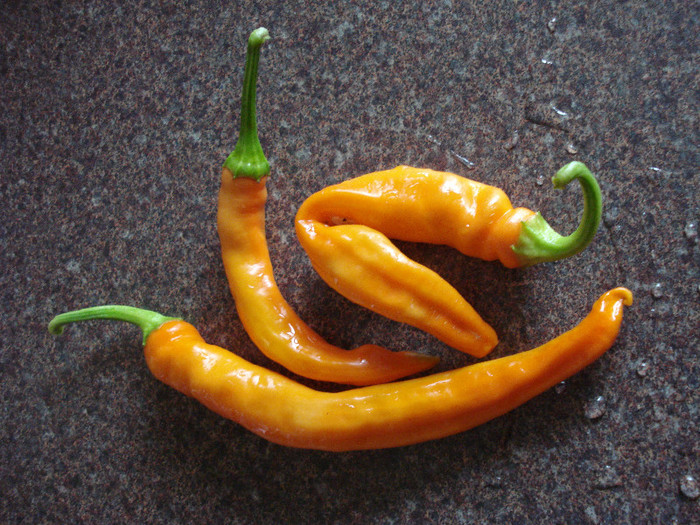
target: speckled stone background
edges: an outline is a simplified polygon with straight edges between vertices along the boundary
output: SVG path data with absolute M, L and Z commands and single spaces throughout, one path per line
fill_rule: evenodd
M 691 524 L 700 516 L 698 442 L 699 332 L 698 5 L 687 1 L 523 2 L 369 2 L 365 5 L 319 1 L 189 2 L 3 2 L 0 11 L 0 318 L 2 322 L 0 437 L 0 523 L 266 523 Z M 293 235 L 293 214 L 305 197 L 326 185 L 376 169 L 405 164 L 448 170 L 504 188 L 515 204 L 537 209 L 564 233 L 575 228 L 581 206 L 578 188 L 556 191 L 547 182 L 556 169 L 572 159 L 584 160 L 598 176 L 604 195 L 604 221 L 591 248 L 573 259 L 517 271 L 467 258 L 449 248 L 400 244 L 406 253 L 443 274 L 497 330 L 501 340 L 494 358 L 533 347 L 575 325 L 604 290 L 622 284 L 636 293 L 616 345 L 588 369 L 509 414 L 464 434 L 400 449 L 339 454 L 290 449 L 270 444 L 155 380 L 144 365 L 138 329 L 116 322 L 73 325 L 60 340 L 48 335 L 45 324 L 57 312 L 95 304 L 126 303 L 186 317 L 212 342 L 234 349 L 249 360 L 282 371 L 251 345 L 237 318 L 220 261 L 214 214 L 221 166 L 237 136 L 237 110 L 246 37 L 258 25 L 267 26 L 273 38 L 262 51 L 258 103 L 262 141 L 273 167 L 268 208 L 268 237 L 277 279 L 285 297 L 312 326 L 334 343 L 348 347 L 370 342 L 442 356 L 441 370 L 474 362 L 426 335 L 362 310 L 331 291 L 315 274 Z

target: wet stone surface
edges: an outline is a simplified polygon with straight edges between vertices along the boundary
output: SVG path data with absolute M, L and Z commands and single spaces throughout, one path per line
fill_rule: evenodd
M 116 6 L 102 2 L 5 2 L 0 21 L 0 282 L 3 346 L 0 355 L 0 523 L 18 523 L 693 523 L 698 515 L 699 290 L 700 282 L 697 63 L 697 24 L 687 2 L 376 2 L 368 6 L 338 2 L 175 3 L 145 0 Z M 245 42 L 251 29 L 264 24 L 273 36 L 262 52 L 258 98 L 260 138 L 272 166 L 267 207 L 267 234 L 278 285 L 297 313 L 331 342 L 347 348 L 369 343 L 439 355 L 443 371 L 475 362 L 425 334 L 367 312 L 334 293 L 316 275 L 294 236 L 293 215 L 306 197 L 325 186 L 363 173 L 404 164 L 450 171 L 503 188 L 515 205 L 538 210 L 562 234 L 574 230 L 582 208 L 579 188 L 553 190 L 549 179 L 565 163 L 580 159 L 598 176 L 604 199 L 603 222 L 590 248 L 572 259 L 518 270 L 469 259 L 446 247 L 400 244 L 401 250 L 445 276 L 499 334 L 493 358 L 536 347 L 575 325 L 606 289 L 625 285 L 636 294 L 614 347 L 590 367 L 514 411 L 470 431 L 444 439 L 399 449 L 338 454 L 290 449 L 268 443 L 155 380 L 145 365 L 137 329 L 119 323 L 95 322 L 71 326 L 59 340 L 46 333 L 47 320 L 59 312 L 96 304 L 129 304 L 184 317 L 198 327 L 207 341 L 232 349 L 250 361 L 286 374 L 252 345 L 238 319 L 221 264 L 215 222 L 220 166 L 234 145 Z M 321 390 L 339 388 L 294 378 Z M 603 397 L 603 412 L 589 402 Z

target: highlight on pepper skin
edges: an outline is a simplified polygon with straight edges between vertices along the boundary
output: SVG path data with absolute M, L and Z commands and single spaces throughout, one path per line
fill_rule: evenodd
M 393 352 L 377 345 L 367 344 L 347 351 L 329 343 L 300 318 L 284 298 L 277 286 L 265 236 L 265 209 L 270 168 L 259 140 L 256 116 L 256 84 L 261 47 L 271 37 L 264 27 L 251 32 L 248 44 L 241 102 L 240 133 L 234 149 L 222 166 L 217 215 L 217 229 L 220 241 L 222 261 L 239 317 L 250 338 L 263 354 L 298 375 L 312 379 L 354 385 L 378 384 L 413 375 L 430 369 L 438 362 L 438 358 L 415 352 Z
M 562 189 L 576 179 L 583 190 L 583 210 L 580 224 L 572 234 L 563 236 L 554 231 L 539 214 L 525 208 L 514 208 L 506 194 L 501 189 L 451 173 L 407 166 L 362 175 L 325 188 L 309 196 L 297 211 L 296 221 L 314 220 L 329 227 L 342 228 L 344 224 L 361 224 L 382 233 L 391 239 L 450 246 L 466 255 L 488 261 L 500 260 L 505 267 L 514 268 L 571 257 L 586 248 L 595 236 L 602 214 L 602 196 L 596 178 L 582 162 L 573 161 L 560 168 L 552 179 L 555 188 Z
M 349 300 L 393 320 L 411 325 L 433 335 L 453 348 L 479 358 L 488 354 L 498 344 L 498 336 L 492 327 L 488 325 L 456 289 L 434 271 L 404 255 L 384 234 L 365 226 L 354 224 L 331 228 L 315 220 L 297 220 L 295 224 L 297 236 L 306 250 L 314 269 L 326 283 Z
M 286 446 L 335 451 L 360 450 L 403 446 L 460 433 L 508 412 L 592 363 L 613 345 L 620 331 L 624 305 L 632 305 L 632 292 L 618 287 L 602 295 L 579 325 L 535 349 L 450 371 L 392 383 L 370 384 L 430 368 L 436 359 L 409 352 L 395 353 L 369 344 L 349 352 L 331 346 L 306 326 L 285 302 L 275 284 L 266 244 L 264 209 L 269 168 L 258 139 L 255 112 L 255 88 L 260 47 L 270 36 L 262 27 L 249 35 L 239 141 L 222 168 L 218 223 L 224 263 L 240 318 L 257 346 L 291 370 L 311 378 L 365 385 L 340 392 L 320 392 L 248 361 L 227 350 L 205 342 L 194 326 L 181 320 L 130 306 L 112 305 L 93 307 L 57 315 L 49 324 L 50 333 L 60 334 L 67 323 L 100 319 L 126 321 L 142 328 L 146 364 L 156 378 L 271 442 Z M 343 273 L 337 269 L 345 264 L 331 248 L 344 236 L 360 250 L 346 250 L 346 257 L 355 257 L 355 267 L 341 276 L 349 282 L 353 271 L 371 268 L 381 281 L 363 282 L 366 288 L 390 290 L 391 270 L 382 274 L 382 256 L 395 262 L 410 278 L 399 285 L 412 290 L 410 282 L 425 278 L 440 291 L 437 295 L 421 289 L 421 301 L 407 309 L 398 293 L 384 305 L 404 316 L 407 310 L 430 331 L 442 333 L 429 324 L 422 306 L 433 303 L 467 321 L 463 327 L 447 323 L 447 335 L 464 331 L 466 338 L 487 334 L 483 350 L 496 341 L 472 308 L 459 297 L 448 306 L 454 292 L 439 283 L 440 277 L 411 266 L 412 261 L 399 260 L 389 239 L 393 234 L 389 226 L 429 236 L 431 242 L 447 239 L 466 254 L 503 262 L 504 266 L 523 266 L 575 254 L 591 241 L 600 219 L 600 193 L 594 178 L 582 163 L 571 163 L 560 170 L 552 181 L 560 187 L 577 178 L 584 190 L 584 212 L 580 227 L 569 237 L 558 236 L 539 215 L 521 208 L 513 209 L 503 191 L 452 175 L 406 167 L 368 175 L 374 184 L 401 175 L 394 185 L 413 180 L 417 185 L 389 199 L 390 207 L 368 206 L 365 197 L 377 197 L 350 187 L 365 180 L 361 177 L 332 188 L 325 195 L 346 212 L 355 205 L 362 221 L 346 230 L 309 234 L 314 264 L 329 278 Z M 333 229 L 318 213 L 324 212 L 324 197 L 313 196 L 300 208 L 298 225 Z M 452 191 L 462 184 L 475 205 L 464 207 L 465 193 Z M 471 214 L 466 222 L 448 221 L 464 213 Z M 386 223 L 382 228 L 368 220 L 376 215 Z M 429 186 L 441 180 L 442 193 Z M 494 223 L 480 231 L 478 221 Z M 417 218 L 409 227 L 403 217 Z M 380 192 L 380 200 L 391 196 Z
M 601 295 L 588 314 L 577 326 L 535 349 L 449 371 L 393 383 L 357 388 L 335 393 L 314 390 L 284 376 L 248 362 L 230 351 L 206 343 L 194 327 L 188 323 L 152 312 L 124 306 L 94 307 L 58 315 L 49 324 L 49 332 L 59 334 L 65 324 L 93 319 L 123 320 L 137 324 L 144 332 L 146 362 L 153 375 L 164 383 L 197 400 L 218 414 L 234 421 L 271 442 L 292 447 L 337 451 L 374 449 L 403 446 L 448 436 L 468 430 L 504 414 L 576 373 L 597 359 L 613 345 L 619 333 L 624 306 L 632 305 L 632 293 L 624 288 L 616 288 Z
M 498 342 L 496 333 L 455 289 L 437 273 L 405 256 L 389 239 L 451 246 L 466 255 L 489 261 L 496 260 L 511 268 L 568 257 L 583 250 L 591 241 L 598 227 L 601 211 L 600 190 L 594 177 L 582 163 L 572 162 L 560 169 L 553 179 L 555 187 L 562 188 L 575 179 L 580 181 L 584 195 L 584 211 L 581 223 L 575 232 L 567 237 L 557 234 L 538 213 L 522 208 L 514 208 L 505 193 L 500 189 L 450 173 L 404 166 L 360 176 L 326 188 L 308 197 L 298 210 L 295 220 L 296 233 L 315 270 L 330 287 L 353 302 L 391 319 L 408 324 L 431 334 L 458 350 L 480 358 L 486 356 Z

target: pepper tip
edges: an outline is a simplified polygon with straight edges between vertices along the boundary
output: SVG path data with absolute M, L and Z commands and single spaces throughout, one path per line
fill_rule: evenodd
M 249 44 L 254 45 L 261 45 L 265 42 L 270 39 L 269 32 L 265 27 L 260 27 L 250 33 L 249 40 Z
M 633 296 L 632 292 L 628 289 L 624 287 L 617 287 L 606 292 L 601 298 L 601 300 L 611 300 L 614 302 L 620 302 L 626 306 L 631 306 L 633 303 Z
M 631 306 L 633 303 L 633 296 L 632 292 L 628 289 L 624 287 L 619 287 L 613 290 L 620 298 L 625 306 Z
M 49 322 L 48 327 L 48 332 L 53 335 L 55 336 L 59 336 L 63 334 L 64 330 L 63 325 L 58 322 L 56 318 L 54 318 Z

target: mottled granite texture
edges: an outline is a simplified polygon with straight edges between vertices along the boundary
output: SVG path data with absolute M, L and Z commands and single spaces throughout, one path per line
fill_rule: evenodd
M 0 13 L 0 261 L 1 323 L 0 523 L 423 523 L 690 524 L 700 515 L 694 478 L 700 477 L 698 429 L 699 334 L 698 17 L 697 4 L 683 1 L 529 2 L 372 2 L 363 7 L 339 2 L 259 1 L 251 5 L 143 0 L 115 7 L 109 2 L 4 2 Z M 573 326 L 606 288 L 625 284 L 637 295 L 615 347 L 585 371 L 506 416 L 464 434 L 402 449 L 338 454 L 288 449 L 267 443 L 153 379 L 144 365 L 137 329 L 113 322 L 74 326 L 59 340 L 45 333 L 51 315 L 88 304 L 127 303 L 183 316 L 197 325 L 208 340 L 234 349 L 250 360 L 278 370 L 250 344 L 236 316 L 219 259 L 214 219 L 220 165 L 234 144 L 245 38 L 257 25 L 267 25 L 273 38 L 263 51 L 259 96 L 261 139 L 274 168 L 268 209 L 270 246 L 281 290 L 302 316 L 330 340 L 345 347 L 372 341 L 396 349 L 416 348 L 442 357 L 442 370 L 472 362 L 421 333 L 366 312 L 330 291 L 314 273 L 292 234 L 294 211 L 307 195 L 334 181 L 401 163 L 449 170 L 505 188 L 515 204 L 538 209 L 564 232 L 574 227 L 580 208 L 579 190 L 553 191 L 547 181 L 557 168 L 572 159 L 584 160 L 599 176 L 605 199 L 604 222 L 593 245 L 578 258 L 519 271 L 468 259 L 450 249 L 402 244 L 407 253 L 444 274 L 500 333 L 495 357 L 527 349 Z

